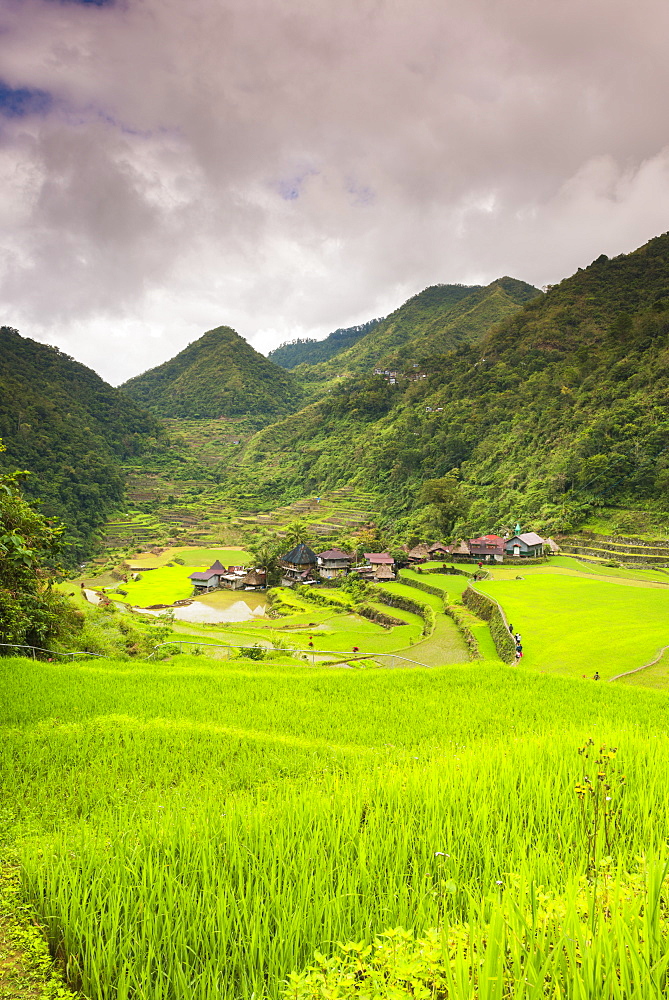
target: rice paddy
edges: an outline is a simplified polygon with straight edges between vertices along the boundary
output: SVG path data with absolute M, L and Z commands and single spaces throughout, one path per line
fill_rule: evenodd
M 457 602 L 467 579 L 423 570 L 384 586 L 387 594 L 422 601 L 436 613 L 436 629 L 425 638 L 422 618 L 397 606 L 378 605 L 403 623 L 389 629 L 352 613 L 347 594 L 327 592 L 340 606 L 320 606 L 301 593 L 282 592 L 283 616 L 217 626 L 178 625 L 183 636 L 244 647 L 227 660 L 185 655 L 158 662 L 99 660 L 66 664 L 0 658 L 0 784 L 3 836 L 20 862 L 23 893 L 37 909 L 53 950 L 65 957 L 69 980 L 93 1000 L 248 1000 L 435 997 L 453 1000 L 532 1000 L 561 997 L 583 1000 L 661 1000 L 669 987 L 669 892 L 667 870 L 669 702 L 664 691 L 643 690 L 644 671 L 616 684 L 592 683 L 595 668 L 603 679 L 639 665 L 665 643 L 669 590 L 654 571 L 595 570 L 569 558 L 545 566 L 499 567 L 478 587 L 499 599 L 527 651 L 519 668 L 499 663 L 486 625 L 470 617 L 486 661 L 466 662 L 466 648 L 442 604 Z M 349 655 L 355 646 L 362 653 L 399 652 L 427 666 L 385 671 Z M 647 674 L 648 686 L 667 684 L 666 655 Z M 318 663 L 324 650 L 341 651 L 341 667 Z M 443 596 L 416 590 L 410 582 L 428 584 Z M 253 645 L 266 650 L 262 659 L 247 658 Z
M 530 922 L 523 933 L 531 941 L 535 967 L 532 993 L 523 979 L 502 980 L 490 950 L 511 937 L 532 893 L 550 903 L 553 923 L 577 892 L 586 893 L 585 915 L 571 917 L 585 941 L 593 902 L 591 850 L 577 788 L 590 767 L 577 751 L 591 736 L 597 745 L 615 746 L 625 788 L 616 784 L 614 835 L 606 846 L 600 836 L 594 861 L 606 878 L 608 916 L 602 911 L 594 938 L 605 949 L 607 923 L 637 909 L 666 855 L 669 702 L 662 693 L 548 676 L 491 663 L 389 672 L 312 667 L 289 659 L 221 661 L 181 656 L 161 663 L 106 661 L 66 664 L 0 659 L 0 780 L 8 833 L 22 866 L 24 892 L 37 905 L 53 948 L 66 955 L 69 978 L 94 1000 L 279 997 L 290 974 L 313 963 L 315 953 L 333 957 L 338 941 L 370 942 L 389 927 L 419 934 L 471 921 L 467 940 L 481 950 L 475 973 L 460 950 L 461 981 L 448 998 L 664 996 L 613 988 L 620 957 L 602 950 L 585 979 L 574 962 L 572 992 L 556 992 L 563 946 Z M 651 959 L 666 940 L 657 924 Z
M 597 672 L 605 680 L 635 669 L 652 660 L 669 639 L 669 579 L 657 571 L 595 567 L 566 558 L 560 558 L 545 566 L 492 568 L 493 580 L 477 583 L 477 588 L 499 600 L 515 630 L 521 633 L 523 644 L 523 667 L 548 672 L 591 678 Z

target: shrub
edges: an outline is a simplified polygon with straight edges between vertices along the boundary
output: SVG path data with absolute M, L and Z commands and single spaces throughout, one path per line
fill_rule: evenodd
M 239 653 L 240 657 L 257 661 L 264 660 L 266 653 L 265 649 L 258 644 L 253 645 L 255 646 L 247 647 L 240 647 Z

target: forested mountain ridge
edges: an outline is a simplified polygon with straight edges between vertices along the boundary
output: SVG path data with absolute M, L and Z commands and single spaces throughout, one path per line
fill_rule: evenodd
M 516 311 L 529 300 L 540 294 L 539 290 L 519 280 L 505 277 L 497 280 L 486 286 L 444 285 L 430 286 L 408 300 L 353 346 L 334 356 L 331 360 L 309 368 L 301 368 L 295 372 L 310 381 L 323 381 L 342 374 L 371 374 L 375 368 L 400 368 L 420 365 L 428 358 L 455 348 L 460 344 L 480 340 L 490 327 Z
M 255 477 L 267 477 L 277 491 L 297 481 L 314 490 L 349 481 L 379 491 L 396 531 L 428 535 L 439 530 L 478 531 L 512 526 L 517 518 L 547 532 L 572 528 L 598 503 L 666 505 L 669 484 L 669 237 L 666 233 L 631 254 L 610 260 L 601 257 L 491 329 L 481 344 L 467 344 L 423 360 L 424 380 L 389 385 L 383 378 L 366 376 L 346 380 L 321 401 L 256 434 L 247 447 L 240 472 L 252 466 Z M 447 477 L 451 501 L 430 499 L 424 483 Z
M 298 408 L 301 400 L 298 384 L 290 373 L 258 353 L 231 328 L 223 326 L 209 331 L 170 360 L 124 383 L 120 388 L 138 403 L 160 416 L 207 418 L 248 414 L 261 415 L 271 419 Z
M 376 318 L 359 325 L 337 329 L 322 340 L 318 340 L 310 338 L 293 340 L 282 344 L 267 354 L 268 359 L 284 368 L 291 370 L 301 364 L 314 365 L 326 360 L 341 352 L 354 344 L 382 322 L 382 318 Z
M 124 484 L 121 462 L 150 448 L 159 447 L 165 435 L 158 421 L 121 392 L 109 385 L 94 372 L 57 349 L 22 337 L 15 329 L 0 327 L 0 435 L 7 448 L 0 456 L 0 471 L 27 470 L 31 473 L 25 484 L 25 494 L 41 501 L 40 511 L 47 516 L 59 518 L 66 523 L 73 555 L 80 556 L 88 550 L 93 534 L 123 500 Z

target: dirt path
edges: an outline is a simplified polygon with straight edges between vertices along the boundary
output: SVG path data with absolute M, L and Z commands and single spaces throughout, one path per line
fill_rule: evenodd
M 653 685 L 665 688 L 668 674 L 669 664 L 669 658 L 665 655 L 669 649 L 669 645 L 664 645 L 652 660 L 641 666 L 622 673 L 610 678 L 611 682 L 630 678 L 636 674 L 644 673 L 644 679 L 639 681 L 648 687 L 647 680 L 650 678 L 660 682 Z

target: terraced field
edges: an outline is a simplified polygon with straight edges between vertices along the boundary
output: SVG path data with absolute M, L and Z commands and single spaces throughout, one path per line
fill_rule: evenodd
M 645 539 L 638 537 L 614 537 L 585 532 L 577 536 L 565 537 L 560 539 L 561 550 L 566 553 L 577 554 L 588 560 L 596 563 L 617 562 L 626 566 L 653 566 L 657 568 L 669 567 L 669 542 L 665 539 Z
M 489 663 L 407 670 L 350 670 L 306 665 L 286 657 L 258 662 L 241 656 L 225 663 L 187 655 L 159 663 L 101 661 L 63 664 L 0 658 L 0 774 L 5 839 L 20 862 L 22 892 L 39 914 L 52 949 L 64 957 L 70 977 L 93 1000 L 266 1000 L 304 1000 L 331 995 L 341 998 L 433 997 L 533 1000 L 572 996 L 588 1000 L 659 1000 L 666 995 L 669 939 L 666 829 L 669 702 L 664 694 L 554 677 Z M 590 839 L 582 824 L 593 808 L 579 799 L 593 736 L 607 776 L 608 841 L 601 825 Z M 386 931 L 387 964 L 374 965 L 371 944 Z
M 521 662 L 523 668 L 590 678 L 597 672 L 604 681 L 649 662 L 669 640 L 669 581 L 663 573 L 649 569 L 627 569 L 584 564 L 567 557 L 557 557 L 547 565 L 519 567 L 491 567 L 492 580 L 476 583 L 476 588 L 498 600 L 504 609 L 508 620 L 522 636 L 524 654 Z M 638 683 L 643 684 L 642 674 L 638 674 Z
M 108 549 L 122 549 L 133 545 L 160 544 L 223 544 L 237 542 L 245 530 L 263 527 L 283 533 L 290 522 L 299 519 L 307 523 L 312 534 L 324 538 L 335 533 L 354 533 L 374 519 L 376 509 L 374 496 L 345 487 L 287 504 L 270 511 L 245 510 L 242 494 L 234 505 L 221 489 L 193 481 L 174 482 L 155 475 L 130 476 L 127 494 L 131 508 L 130 512 L 111 521 L 106 526 L 104 543 Z
M 249 512 L 240 516 L 237 522 L 251 526 L 257 524 L 281 532 L 288 524 L 297 519 L 307 523 L 313 534 L 321 536 L 342 532 L 353 533 L 374 519 L 376 501 L 372 494 L 355 490 L 351 487 L 343 487 L 317 496 L 302 499 L 278 508 L 270 513 L 257 513 Z

